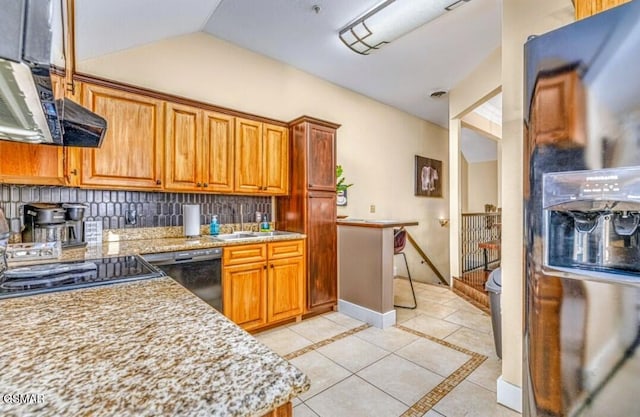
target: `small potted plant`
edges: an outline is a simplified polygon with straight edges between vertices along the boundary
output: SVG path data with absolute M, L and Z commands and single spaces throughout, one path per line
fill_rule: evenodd
M 337 201 L 337 205 L 341 206 L 345 206 L 347 203 L 347 189 L 353 185 L 352 183 L 346 184 L 346 180 L 343 176 L 343 169 L 341 165 L 336 165 L 336 192 L 338 196 Z

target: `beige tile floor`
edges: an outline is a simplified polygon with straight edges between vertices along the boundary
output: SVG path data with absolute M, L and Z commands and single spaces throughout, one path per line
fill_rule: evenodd
M 383 330 L 372 327 L 337 312 L 331 313 L 258 334 L 257 338 L 307 374 L 311 380 L 311 389 L 293 401 L 295 417 L 382 417 L 405 416 L 432 417 L 513 417 L 519 414 L 496 403 L 496 381 L 501 371 L 501 363 L 495 354 L 490 317 L 454 294 L 447 287 L 415 283 L 418 306 L 416 310 L 397 309 L 397 326 Z M 411 301 L 408 281 L 395 279 L 396 304 L 406 304 Z M 460 375 L 465 378 L 460 382 L 456 377 Z

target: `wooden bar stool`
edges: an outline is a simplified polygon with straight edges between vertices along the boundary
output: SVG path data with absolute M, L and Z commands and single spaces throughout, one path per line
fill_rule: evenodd
M 394 230 L 394 256 L 400 254 L 403 256 L 407 271 L 412 293 L 414 304 L 413 306 L 394 305 L 394 307 L 400 308 L 411 309 L 416 309 L 417 305 L 417 301 L 416 296 L 409 269 L 408 264 L 404 250 L 406 243 L 406 237 L 407 233 L 403 226 L 402 228 Z

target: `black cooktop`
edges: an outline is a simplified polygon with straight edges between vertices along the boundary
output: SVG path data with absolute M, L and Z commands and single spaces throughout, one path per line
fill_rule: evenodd
M 165 274 L 138 256 L 134 255 L 85 260 L 14 267 L 6 270 L 0 277 L 0 298 L 6 298 L 89 287 L 159 277 Z

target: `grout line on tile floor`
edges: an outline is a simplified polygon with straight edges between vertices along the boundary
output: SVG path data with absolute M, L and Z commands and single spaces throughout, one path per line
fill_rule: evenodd
M 418 417 L 422 416 L 431 409 L 465 379 L 487 359 L 487 356 L 476 353 L 464 348 L 415 330 L 406 327 L 401 325 L 396 325 L 397 328 L 410 333 L 437 343 L 472 357 L 447 377 L 439 384 L 410 407 L 401 417 Z
M 365 330 L 372 326 L 368 324 L 365 324 L 341 333 L 337 335 L 332 337 L 310 345 L 295 351 L 283 356 L 283 358 L 289 361 L 302 355 L 306 353 L 310 352 L 344 338 Z

